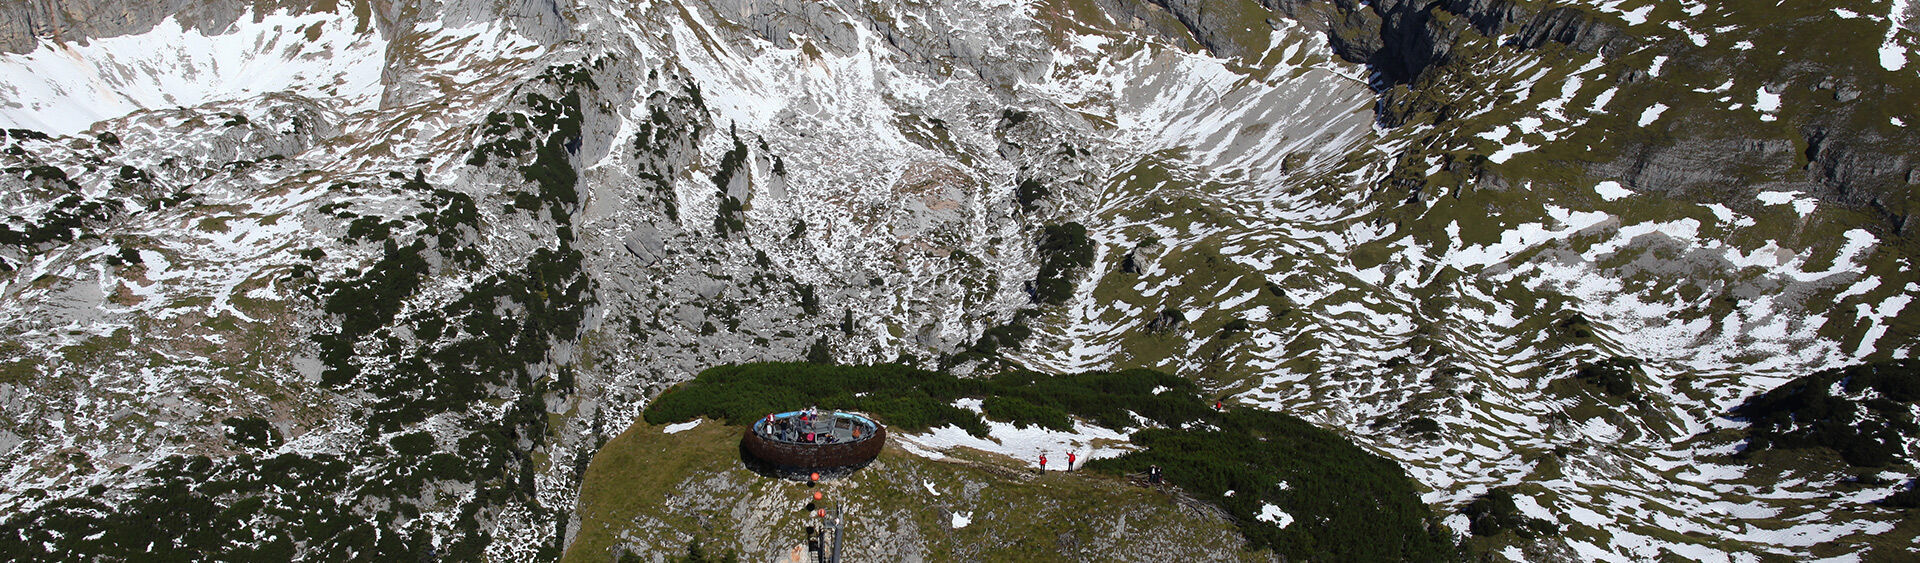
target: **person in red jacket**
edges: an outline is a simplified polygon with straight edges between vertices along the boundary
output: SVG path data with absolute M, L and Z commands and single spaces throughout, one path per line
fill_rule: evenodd
M 1044 472 L 1046 468 L 1048 459 L 1045 453 L 1042 453 L 1039 458 L 1039 464 L 1040 471 Z
M 1069 452 L 1067 455 L 1068 464 L 1067 471 L 1072 472 L 1074 469 L 1074 465 L 1078 455 L 1074 452 Z

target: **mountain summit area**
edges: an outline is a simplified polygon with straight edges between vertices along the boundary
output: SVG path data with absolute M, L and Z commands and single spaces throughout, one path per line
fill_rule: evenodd
M 1905 560 L 1920 557 L 1920 312 L 1920 242 L 1908 223 L 1920 199 L 1920 11 L 1910 0 L 957 0 L 20 0 L 0 4 L 0 557 L 12 560 L 772 560 L 800 553 L 810 489 L 841 519 L 847 560 Z M 818 407 L 859 411 L 888 426 L 887 445 L 869 465 L 811 486 L 748 468 L 739 439 L 762 414 Z

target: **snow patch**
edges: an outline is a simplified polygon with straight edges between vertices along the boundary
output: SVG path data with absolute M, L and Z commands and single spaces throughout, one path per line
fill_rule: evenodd
M 1781 99 L 1780 95 L 1769 92 L 1763 87 L 1757 90 L 1754 108 L 1764 114 L 1761 119 L 1764 121 L 1772 121 L 1776 119 L 1772 114 L 1780 108 L 1781 104 Z
M 1292 516 L 1273 504 L 1263 502 L 1261 511 L 1256 517 L 1257 520 L 1274 524 L 1279 528 L 1287 528 L 1294 520 Z
M 692 429 L 702 424 L 703 419 L 696 419 L 696 420 L 680 423 L 671 424 L 665 427 L 663 432 L 667 434 L 674 434 Z
M 1595 190 L 1605 201 L 1613 201 L 1634 195 L 1632 191 L 1625 188 L 1615 181 L 1609 180 L 1601 182 L 1595 186 Z
M 1066 470 L 1066 454 L 1072 452 L 1078 454 L 1078 462 L 1094 459 L 1115 457 L 1136 450 L 1128 441 L 1130 434 L 1075 420 L 1072 432 L 1062 432 L 1035 426 L 1020 428 L 1011 423 L 986 421 L 990 433 L 984 438 L 972 436 L 957 426 L 951 425 L 931 429 L 923 433 L 896 433 L 897 442 L 909 452 L 933 459 L 945 459 L 944 451 L 962 447 L 1005 455 L 1021 462 L 1035 462 L 1043 455 L 1049 456 L 1048 470 Z
M 1818 200 L 1811 197 L 1805 197 L 1802 192 L 1794 191 L 1763 191 L 1756 196 L 1761 202 L 1770 205 L 1776 205 L 1791 204 L 1798 215 L 1807 216 L 1817 210 Z
M 1900 71 L 1907 65 L 1907 49 L 1897 41 L 1900 30 L 1905 22 L 1910 4 L 1910 0 L 1894 0 L 1889 17 L 1889 27 L 1879 51 L 1879 57 L 1882 67 L 1889 71 Z
M 1620 17 L 1630 25 L 1638 26 L 1647 22 L 1648 16 L 1656 6 L 1649 4 L 1639 8 L 1621 13 Z
M 1497 164 L 1501 164 L 1506 162 L 1516 155 L 1534 150 L 1538 147 L 1524 143 L 1515 143 L 1504 146 L 1493 154 L 1488 156 L 1488 160 Z
M 1597 96 L 1589 107 L 1589 111 L 1596 113 L 1603 112 L 1605 107 L 1611 100 L 1617 92 L 1617 87 L 1608 89 Z
M 1645 127 L 1657 120 L 1668 107 L 1662 103 L 1656 103 L 1642 112 L 1638 122 L 1638 126 Z

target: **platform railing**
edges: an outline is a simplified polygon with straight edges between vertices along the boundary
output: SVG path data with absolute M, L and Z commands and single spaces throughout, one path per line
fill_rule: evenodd
M 769 427 L 769 421 L 763 417 L 752 425 L 753 432 L 773 441 L 796 444 L 850 444 L 870 439 L 876 432 L 879 424 L 864 415 L 841 411 L 822 411 L 809 422 L 803 423 L 798 420 L 805 411 L 790 411 L 773 414 L 774 427 Z M 808 441 L 802 437 L 810 432 L 816 436 L 828 434 L 837 429 L 849 429 L 849 439 L 836 442 Z

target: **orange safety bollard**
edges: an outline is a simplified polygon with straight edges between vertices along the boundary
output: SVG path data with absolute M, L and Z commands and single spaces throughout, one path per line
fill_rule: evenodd
M 824 518 L 826 515 L 826 511 L 823 509 L 819 509 L 817 512 L 817 517 Z
M 820 479 L 819 473 L 815 472 L 810 474 L 810 482 L 818 482 Z
M 823 496 L 822 492 L 816 490 L 813 494 L 813 498 L 817 501 L 822 500 Z

